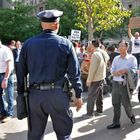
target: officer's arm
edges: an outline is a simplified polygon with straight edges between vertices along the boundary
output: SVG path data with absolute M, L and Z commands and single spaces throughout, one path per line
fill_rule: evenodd
M 73 88 L 74 88 L 76 95 L 75 94 L 76 98 L 74 102 L 75 108 L 76 106 L 76 111 L 79 111 L 83 104 L 83 102 L 81 96 L 82 91 L 83 91 L 81 79 L 80 67 L 78 59 L 75 51 L 73 46 L 72 45 L 71 43 L 70 50 L 70 51 L 68 59 L 68 76 Z
M 81 97 L 82 89 L 83 91 L 81 79 L 81 74 L 79 62 L 77 58 L 77 56 L 73 46 L 72 46 L 70 50 L 69 56 L 68 59 L 68 77 L 72 85 L 72 86 L 74 89 L 76 93 L 76 98 L 80 98 Z

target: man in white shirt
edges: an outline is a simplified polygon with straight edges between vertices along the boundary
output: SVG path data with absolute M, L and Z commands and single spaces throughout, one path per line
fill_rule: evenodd
M 2 45 L 2 43 L 0 43 L 0 86 L 1 84 L 0 89 L 0 121 L 3 123 L 8 122 L 6 121 L 10 120 L 13 115 L 14 109 L 14 103 L 13 105 L 14 99 L 14 91 L 13 74 L 14 64 L 12 51 L 6 46 Z M 3 91 L 5 90 L 7 102 L 8 105 L 6 109 L 5 103 L 5 99 L 3 97 Z
M 137 70 L 137 61 L 135 57 L 127 52 L 128 50 L 129 44 L 123 40 L 119 43 L 118 47 L 120 54 L 121 55 L 116 56 L 113 60 L 111 67 L 111 72 L 113 76 L 113 81 L 112 98 L 112 102 L 114 114 L 113 120 L 112 124 L 107 126 L 107 129 L 113 129 L 120 128 L 120 124 L 121 110 L 121 106 L 122 104 L 128 117 L 134 125 L 135 121 L 136 123 L 135 117 L 133 113 L 131 104 L 128 92 L 127 87 L 124 83 L 124 75 L 126 75 L 129 70 Z
M 132 44 L 132 49 L 131 53 L 136 57 L 138 63 L 138 67 L 140 63 L 140 37 L 139 32 L 135 32 L 134 36 L 132 35 L 130 25 L 128 25 L 128 35 L 130 40 Z

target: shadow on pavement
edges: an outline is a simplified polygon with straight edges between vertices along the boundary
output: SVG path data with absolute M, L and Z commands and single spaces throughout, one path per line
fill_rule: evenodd
M 106 127 L 112 123 L 113 115 L 113 110 L 112 106 L 104 111 L 103 115 L 99 116 L 95 116 L 91 119 L 87 119 L 80 117 L 78 117 L 74 118 L 74 123 L 82 122 L 83 120 L 83 125 L 80 126 L 77 131 L 80 133 L 80 136 L 77 136 L 72 139 L 75 140 L 125 140 L 123 139 L 132 140 L 140 140 L 140 136 L 138 132 L 139 127 L 140 128 L 140 104 L 137 102 L 132 101 L 133 111 L 136 116 L 139 116 L 137 119 L 136 117 L 136 123 L 134 124 L 132 124 L 130 120 L 126 115 L 125 111 L 123 107 L 121 109 L 121 120 L 120 118 L 121 127 L 120 129 L 108 130 Z M 134 131 L 137 130 L 137 133 Z

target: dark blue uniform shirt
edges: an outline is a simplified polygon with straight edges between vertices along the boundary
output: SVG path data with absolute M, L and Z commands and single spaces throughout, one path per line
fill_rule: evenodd
M 49 30 L 45 30 L 40 34 L 27 40 L 24 44 L 21 51 L 20 56 L 18 67 L 17 77 L 18 83 L 18 92 L 19 94 L 24 92 L 24 78 L 28 73 L 29 75 L 29 85 L 37 84 L 42 83 L 51 83 L 53 82 L 59 84 L 63 84 L 64 77 L 67 75 L 72 85 L 76 92 L 76 96 L 78 99 L 81 95 L 82 90 L 82 86 L 80 78 L 80 69 L 79 64 L 74 48 L 72 44 L 69 40 L 58 35 L 53 31 Z

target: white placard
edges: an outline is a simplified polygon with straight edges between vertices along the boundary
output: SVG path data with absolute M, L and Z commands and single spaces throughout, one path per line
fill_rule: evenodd
M 79 30 L 73 30 L 72 28 L 71 33 L 71 40 L 80 40 L 81 35 L 81 31 Z

